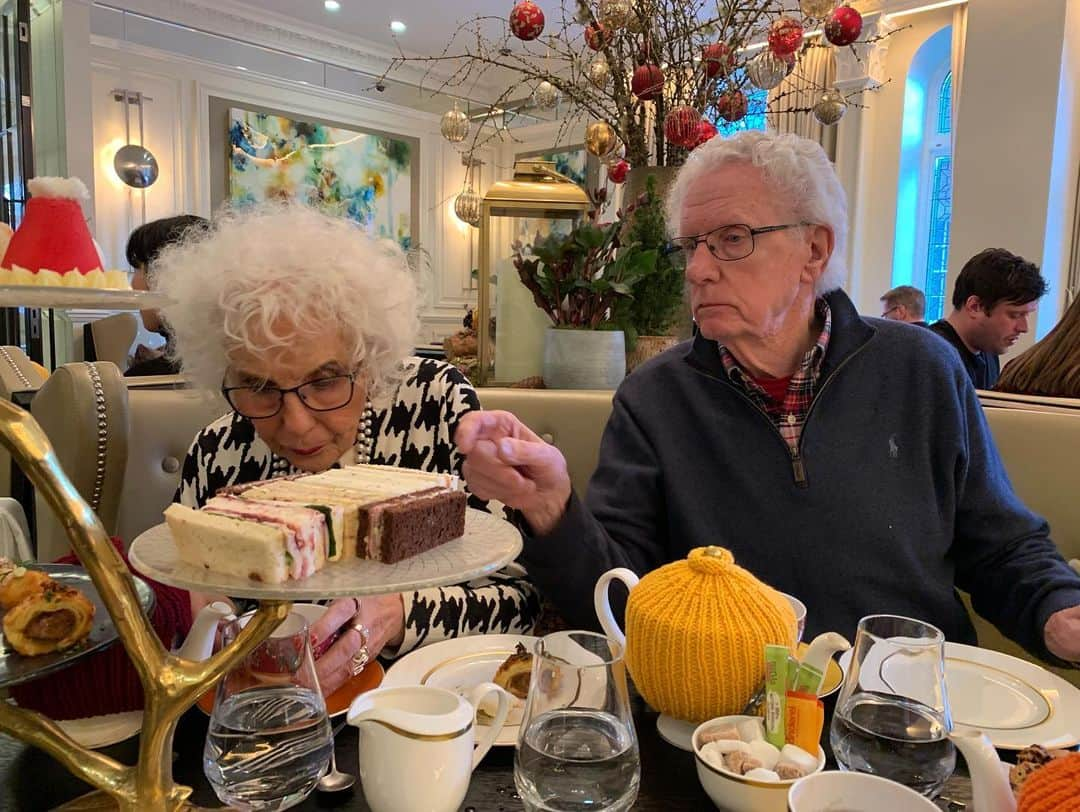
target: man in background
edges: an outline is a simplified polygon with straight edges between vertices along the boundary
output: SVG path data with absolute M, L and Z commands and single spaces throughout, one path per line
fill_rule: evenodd
M 887 291 L 881 298 L 883 312 L 882 318 L 901 321 L 927 327 L 925 319 L 925 294 L 920 290 L 910 285 L 902 285 Z
M 1038 300 L 1047 292 L 1047 285 L 1036 265 L 1004 249 L 990 247 L 975 255 L 965 264 L 955 284 L 952 300 L 954 310 L 945 318 L 935 323 L 929 328 L 955 347 L 976 389 L 993 389 L 1001 372 L 999 356 L 1008 351 L 1021 335 L 1029 331 L 1029 320 L 1037 308 Z

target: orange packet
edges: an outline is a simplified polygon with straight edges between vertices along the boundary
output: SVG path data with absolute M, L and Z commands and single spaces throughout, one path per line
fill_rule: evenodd
M 824 722 L 824 704 L 816 695 L 788 690 L 786 697 L 785 710 L 786 716 L 785 739 L 787 744 L 792 744 L 812 755 L 817 755 Z

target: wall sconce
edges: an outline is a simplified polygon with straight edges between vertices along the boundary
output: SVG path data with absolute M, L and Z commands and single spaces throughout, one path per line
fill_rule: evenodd
M 153 100 L 140 93 L 121 89 L 113 91 L 114 100 L 124 103 L 125 125 L 125 145 L 118 150 L 113 161 L 114 170 L 121 181 L 130 187 L 143 190 L 149 187 L 157 180 L 159 173 L 158 163 L 154 155 L 144 145 L 143 102 Z M 130 120 L 130 105 L 138 107 L 139 144 L 131 143 Z

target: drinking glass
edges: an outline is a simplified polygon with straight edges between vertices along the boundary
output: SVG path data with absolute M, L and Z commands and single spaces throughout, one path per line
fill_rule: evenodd
M 535 643 L 530 684 L 515 754 L 515 785 L 528 812 L 574 812 L 578 810 L 630 810 L 637 796 L 640 779 L 640 762 L 637 741 L 630 709 L 623 646 L 608 637 L 588 632 L 570 631 L 547 635 Z
M 308 625 L 303 615 L 293 612 L 268 637 L 218 683 L 204 751 L 204 771 L 218 798 L 228 806 L 240 810 L 284 810 L 297 804 L 310 794 L 328 766 L 333 744 L 328 715 L 315 670 Z M 225 646 L 235 639 L 247 621 L 247 616 L 226 624 L 221 635 Z
M 892 615 L 873 615 L 860 620 L 853 653 L 838 700 L 830 731 L 830 742 L 840 769 L 874 774 L 907 786 L 928 797 L 936 796 L 955 768 L 955 748 L 947 735 L 953 730 L 944 675 L 944 636 L 938 628 L 918 620 Z

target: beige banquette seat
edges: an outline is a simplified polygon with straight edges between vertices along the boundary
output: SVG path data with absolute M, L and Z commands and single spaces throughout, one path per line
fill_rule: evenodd
M 20 404 L 28 402 L 45 381 L 47 376 L 42 368 L 31 361 L 19 346 L 0 346 L 0 399 Z M 6 449 L 0 448 L 0 497 L 12 496 L 12 481 L 11 458 Z
M 161 520 L 161 512 L 171 499 L 179 479 L 179 466 L 196 431 L 225 411 L 222 401 L 195 397 L 178 378 L 124 380 L 112 364 L 70 364 L 57 371 L 36 397 L 32 409 L 57 447 L 61 461 L 78 488 L 97 508 L 108 529 L 128 542 L 141 531 Z M 984 410 L 1014 486 L 1031 507 L 1049 519 L 1055 540 L 1066 558 L 1080 558 L 1080 504 L 1076 460 L 1080 458 L 1080 402 L 1016 398 L 985 392 Z M 479 392 L 483 408 L 514 411 L 534 432 L 563 451 L 574 487 L 582 494 L 597 461 L 599 441 L 611 409 L 612 392 L 483 388 Z M 982 645 L 1025 656 L 1019 649 L 1001 637 L 991 625 L 975 617 Z M 44 561 L 66 550 L 66 543 L 57 528 L 38 540 L 48 550 L 39 556 Z M 103 445 L 100 430 L 102 406 L 107 424 Z M 1060 672 L 1079 685 L 1080 672 Z

